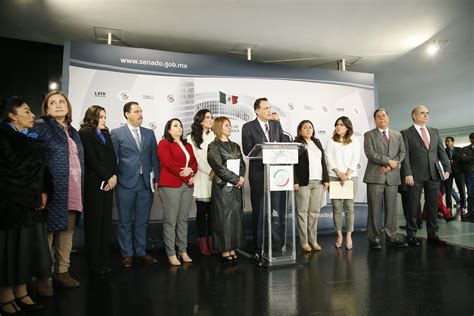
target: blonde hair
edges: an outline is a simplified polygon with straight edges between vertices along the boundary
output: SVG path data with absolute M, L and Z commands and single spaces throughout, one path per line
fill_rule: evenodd
M 215 119 L 212 128 L 212 130 L 216 136 L 216 137 L 220 139 L 222 136 L 222 128 L 225 122 L 226 121 L 230 123 L 230 121 L 228 117 L 224 116 L 220 116 Z

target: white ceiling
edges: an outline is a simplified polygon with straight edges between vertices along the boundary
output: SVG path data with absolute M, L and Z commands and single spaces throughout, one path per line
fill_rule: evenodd
M 345 0 L 310 1 L 294 0 L 192 0 L 130 1 L 96 0 L 92 1 L 76 0 L 3 0 L 0 5 L 0 36 L 56 44 L 61 44 L 68 39 L 87 42 L 106 42 L 95 38 L 94 27 L 116 29 L 122 37 L 122 45 L 173 51 L 223 55 L 236 50 L 245 58 L 245 48 L 254 46 L 253 59 L 260 61 L 291 60 L 298 59 L 297 65 L 313 66 L 351 56 L 363 57 L 359 61 L 369 66 L 396 58 L 409 52 L 422 50 L 422 46 L 466 14 L 467 0 L 435 0 L 427 1 L 405 0 L 367 0 L 363 1 Z M 448 49 L 460 49 L 467 44 L 464 40 L 471 30 L 445 34 L 443 40 L 449 39 Z
M 267 62 L 279 62 L 310 67 L 316 66 L 335 69 L 337 60 L 344 58 L 348 60 L 347 70 L 375 73 L 385 80 L 393 80 L 383 74 L 384 69 L 393 69 L 403 59 L 405 69 L 436 66 L 436 59 L 425 54 L 426 45 L 434 39 L 450 42 L 443 50 L 449 54 L 474 55 L 473 36 L 473 0 L 261 0 L 121 0 L 68 0 L 1 0 L 0 5 L 0 36 L 61 45 L 66 40 L 102 43 L 106 41 L 96 39 L 94 27 L 120 30 L 115 32 L 123 40 L 113 44 L 171 51 L 230 56 L 236 58 L 246 58 L 245 51 L 247 47 L 253 47 L 253 60 Z M 457 63 L 454 56 L 447 62 Z

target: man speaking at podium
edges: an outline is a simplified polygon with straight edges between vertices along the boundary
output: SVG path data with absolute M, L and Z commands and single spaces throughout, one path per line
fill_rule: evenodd
M 254 103 L 254 109 L 257 116 L 255 120 L 245 123 L 242 128 L 242 146 L 244 154 L 247 156 L 255 145 L 267 142 L 283 142 L 283 131 L 280 122 L 275 120 L 271 120 L 272 112 L 271 106 L 267 98 L 257 98 Z M 255 250 L 255 260 L 260 262 L 261 258 L 263 241 L 263 209 L 264 187 L 264 166 L 261 159 L 249 160 L 249 178 L 251 193 L 252 215 L 252 229 L 253 243 Z M 273 205 L 273 201 L 279 200 L 272 197 L 272 205 L 278 210 L 278 205 Z M 283 224 L 284 218 L 280 217 L 279 222 Z M 281 228 L 279 238 L 283 238 Z M 285 227 L 281 225 L 280 228 Z M 283 240 L 279 240 L 281 243 Z

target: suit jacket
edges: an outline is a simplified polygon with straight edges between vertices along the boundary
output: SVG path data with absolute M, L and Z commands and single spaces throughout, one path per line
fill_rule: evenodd
M 85 168 L 84 177 L 86 185 L 91 185 L 98 190 L 100 190 L 100 185 L 102 181 L 106 181 L 117 173 L 117 161 L 111 137 L 107 131 L 103 131 L 106 140 L 106 144 L 102 141 L 95 131 L 88 129 L 80 129 L 79 134 L 84 148 Z
M 255 145 L 262 143 L 267 142 L 265 135 L 263 131 L 257 118 L 255 120 L 245 123 L 242 128 L 242 140 L 243 154 L 248 155 Z M 264 167 L 261 159 L 257 160 L 250 160 L 249 165 L 249 181 L 252 182 L 256 181 L 263 182 Z M 283 130 L 279 121 L 270 120 L 268 121 L 270 132 L 270 142 L 283 142 L 284 138 Z
M 462 148 L 460 147 L 454 147 L 453 149 L 453 153 L 451 157 L 450 156 L 449 152 L 449 148 L 446 148 L 445 150 L 451 165 L 451 167 L 453 174 L 459 174 L 463 173 L 462 167 L 460 159 L 461 151 L 462 153 Z
M 471 145 L 470 145 L 463 147 L 460 155 L 460 159 L 462 167 L 463 173 L 467 175 L 473 175 L 474 173 L 474 150 Z
M 405 145 L 402 137 L 400 133 L 389 129 L 388 133 L 389 139 L 389 143 L 387 146 L 383 140 L 383 136 L 379 129 L 376 128 L 369 131 L 364 134 L 364 150 L 365 154 L 368 159 L 367 165 L 364 176 L 363 183 L 369 183 L 394 185 L 398 185 L 401 183 L 400 178 L 400 169 L 401 163 L 405 158 Z M 384 174 L 378 172 L 379 168 L 383 166 L 388 166 L 388 160 L 394 160 L 400 163 L 399 167 L 392 170 Z
M 142 171 L 145 178 L 145 186 L 149 189 L 151 189 L 150 181 L 148 181 L 150 173 L 154 171 L 154 182 L 158 182 L 159 176 L 159 160 L 156 152 L 157 144 L 155 136 L 153 131 L 146 128 L 140 127 L 141 143 L 141 151 L 140 151 L 130 130 L 126 124 L 111 131 L 113 145 L 118 163 L 118 183 L 126 189 L 132 189 L 136 184 L 140 175 L 140 166 L 142 166 Z
M 442 142 L 437 129 L 429 127 L 427 129 L 430 136 L 430 145 L 428 150 L 426 148 L 422 138 L 419 134 L 414 126 L 412 126 L 401 132 L 405 144 L 406 152 L 405 160 L 403 161 L 401 173 L 403 179 L 407 176 L 413 176 L 415 181 L 441 180 L 440 178 L 435 164 L 440 160 L 446 172 L 451 172 L 451 167 Z
M 309 183 L 309 161 L 308 150 L 304 150 L 302 154 L 299 157 L 298 164 L 294 164 L 294 183 L 300 186 L 307 186 Z M 322 179 L 321 183 L 329 182 L 329 178 L 325 155 L 323 147 L 319 139 L 313 138 L 314 143 L 321 152 Z M 302 138 L 298 138 L 294 141 L 304 144 L 306 144 Z
M 191 177 L 191 175 L 182 178 L 179 174 L 186 165 L 186 157 L 180 145 L 175 142 L 171 142 L 166 139 L 162 139 L 158 146 L 157 153 L 160 159 L 160 173 L 159 186 L 179 188 L 183 185 L 183 182 L 188 182 Z M 190 156 L 190 159 L 188 165 L 196 175 L 198 166 L 191 144 L 187 143 L 185 147 Z M 188 185 L 188 187 L 193 187 L 193 185 Z

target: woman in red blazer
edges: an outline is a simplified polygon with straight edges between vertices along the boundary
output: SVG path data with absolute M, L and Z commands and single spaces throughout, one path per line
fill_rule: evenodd
M 183 129 L 181 121 L 177 118 L 173 118 L 166 123 L 163 138 L 159 143 L 157 150 L 160 161 L 160 176 L 159 181 L 160 195 L 163 211 L 163 237 L 168 258 L 171 265 L 181 265 L 180 259 L 187 264 L 193 261 L 187 254 L 187 241 L 188 221 L 189 211 L 191 208 L 193 197 L 193 186 L 194 176 L 197 172 L 197 162 L 191 145 L 187 143 L 183 136 Z M 178 250 L 178 258 L 176 254 L 176 247 Z

